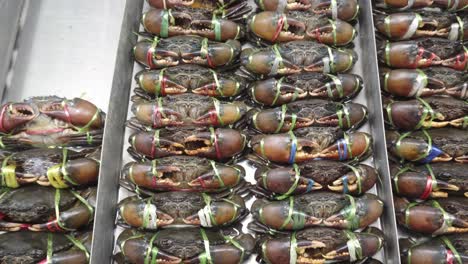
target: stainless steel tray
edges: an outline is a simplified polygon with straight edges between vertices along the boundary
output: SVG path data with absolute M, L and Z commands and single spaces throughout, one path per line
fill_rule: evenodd
M 72 10 L 77 6 L 57 0 L 29 1 L 31 10 L 38 12 L 28 12 L 25 29 L 20 40 L 20 51 L 11 88 L 7 89 L 2 101 L 15 100 L 34 95 L 56 94 L 69 97 L 78 96 L 85 92 L 85 97 L 95 102 L 108 113 L 104 135 L 100 180 L 98 186 L 98 193 L 91 258 L 91 264 L 111 263 L 111 258 L 113 253 L 116 209 L 119 193 L 119 173 L 124 162 L 129 160 L 125 150 L 128 133 L 124 126 L 129 110 L 129 97 L 132 92 L 134 71 L 140 68 L 134 64 L 131 51 L 138 38 L 133 33 L 139 31 L 139 21 L 144 5 L 143 0 L 127 0 L 124 7 L 124 0 L 106 0 L 98 3 L 88 0 L 78 3 L 92 9 L 82 8 L 80 13 L 70 14 L 73 18 L 80 17 L 78 23 L 84 23 L 86 30 L 76 29 L 76 21 L 69 21 L 67 25 L 71 29 L 51 26 L 44 28 L 45 19 L 52 17 L 58 21 L 64 17 L 53 14 L 51 8 L 59 6 L 55 11 Z M 364 78 L 365 88 L 355 100 L 367 106 L 369 110 L 369 122 L 361 130 L 371 133 L 374 139 L 374 156 L 364 162 L 377 167 L 382 179 L 372 191 L 380 196 L 385 202 L 385 212 L 376 224 L 384 231 L 386 238 L 384 249 L 376 257 L 385 263 L 400 263 L 398 248 L 397 233 L 385 142 L 376 53 L 372 15 L 371 1 L 359 0 L 361 10 L 357 26 L 358 37 L 355 41 L 355 50 L 360 58 L 353 71 Z M 88 59 L 84 62 L 72 57 L 75 61 L 65 60 L 77 49 Z M 47 51 L 50 60 L 64 62 L 50 69 L 49 61 L 42 56 Z M 100 39 L 91 49 L 80 42 L 93 41 L 93 36 Z M 100 36 L 86 31 L 98 27 Z M 52 44 L 65 38 L 64 43 Z M 69 83 L 70 79 L 81 81 Z M 89 70 L 91 59 L 93 70 Z M 71 86 L 62 86 L 66 83 Z

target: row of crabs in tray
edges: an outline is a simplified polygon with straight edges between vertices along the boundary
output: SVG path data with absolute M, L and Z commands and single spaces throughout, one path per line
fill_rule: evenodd
M 0 188 L 0 231 L 7 231 L 0 235 L 0 263 L 88 263 L 92 237 L 90 229 L 94 218 L 97 191 L 95 186 L 98 180 L 100 160 L 100 148 L 105 118 L 105 114 L 93 104 L 81 98 L 68 99 L 51 96 L 33 97 L 20 102 L 9 102 L 1 105 L 0 122 L 0 157 L 1 163 Z
M 375 3 L 374 20 L 379 37 L 377 41 L 380 47 L 381 79 L 388 150 L 391 158 L 391 173 L 393 180 L 397 223 L 407 232 L 407 238 L 400 238 L 401 263 L 466 263 L 468 259 L 468 158 L 466 148 L 468 117 L 467 90 L 468 86 L 467 69 L 468 52 L 463 42 L 468 38 L 468 14 L 465 10 L 468 5 L 467 1 L 387 1 L 386 5 Z M 404 49 L 410 46 L 414 48 L 406 50 L 415 56 L 409 60 L 402 60 L 402 57 L 392 57 L 392 51 Z M 432 7 L 444 4 L 448 12 L 442 12 Z
M 136 130 L 129 138 L 129 152 L 136 161 L 125 164 L 120 185 L 140 195 L 126 198 L 119 203 L 118 223 L 127 228 L 118 238 L 120 253 L 115 258 L 121 262 L 146 263 L 152 261 L 168 263 L 184 262 L 241 263 L 255 250 L 266 263 L 327 263 L 363 261 L 374 263 L 370 258 L 382 247 L 383 235 L 380 230 L 367 227 L 378 219 L 383 209 L 383 202 L 374 195 L 364 193 L 374 186 L 378 178 L 376 169 L 358 162 L 370 155 L 372 140 L 368 134 L 354 131 L 367 120 L 367 109 L 362 105 L 346 101 L 358 94 L 363 85 L 361 77 L 353 74 L 324 74 L 348 71 L 356 61 L 355 55 L 352 51 L 332 49 L 325 45 L 301 39 L 314 38 L 326 44 L 347 45 L 354 37 L 354 28 L 345 22 L 329 20 L 325 15 L 335 16 L 326 1 L 302 2 L 291 5 L 285 2 L 261 1 L 257 3 L 265 10 L 275 10 L 282 5 L 298 10 L 287 13 L 263 12 L 249 17 L 248 27 L 253 35 L 271 42 L 293 41 L 268 48 L 243 52 L 244 68 L 232 74 L 237 67 L 241 46 L 237 40 L 228 40 L 224 43 L 214 42 L 195 36 L 169 37 L 195 33 L 184 31 L 190 25 L 196 28 L 195 34 L 214 40 L 234 39 L 243 36 L 241 26 L 227 30 L 230 24 L 223 20 L 199 22 L 199 9 L 174 7 L 180 5 L 196 5 L 201 3 L 185 1 L 175 2 L 162 2 L 173 10 L 153 9 L 143 15 L 142 23 L 146 31 L 167 38 L 145 39 L 134 47 L 135 60 L 151 69 L 137 73 L 135 79 L 138 85 L 132 98 L 134 117 L 127 122 L 127 126 Z M 252 193 L 261 198 L 254 202 L 251 209 L 254 219 L 247 227 L 260 235 L 256 237 L 236 231 L 237 224 L 250 213 L 243 200 Z M 257 168 L 255 175 L 257 184 L 253 189 L 245 179 L 245 168 L 234 163 L 247 157 Z M 356 1 L 339 1 L 339 14 L 354 19 L 358 9 Z M 217 14 L 232 19 L 245 13 L 243 4 L 232 6 Z M 165 15 L 174 19 L 168 27 L 161 27 Z M 188 229 L 163 228 L 180 225 L 195 226 Z M 313 32 L 309 30 L 318 23 L 325 23 Z M 302 56 L 289 63 L 285 57 L 293 58 L 298 54 Z M 353 15 L 344 4 L 354 5 Z M 149 1 L 150 5 L 157 7 L 160 1 Z M 309 20 L 307 26 L 296 17 Z M 274 165 L 269 161 L 291 166 Z M 367 228 L 358 234 L 352 231 Z

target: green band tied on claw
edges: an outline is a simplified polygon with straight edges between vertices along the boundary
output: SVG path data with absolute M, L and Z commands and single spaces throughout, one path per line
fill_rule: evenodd
M 347 243 L 348 249 L 349 258 L 350 262 L 355 262 L 353 261 L 359 260 L 363 258 L 363 253 L 361 245 L 357 236 L 352 232 L 348 230 L 344 231 L 348 239 Z
M 294 172 L 295 170 L 294 182 L 290 188 L 289 187 L 288 191 L 281 195 L 277 197 L 276 198 L 276 199 L 281 200 L 283 200 L 287 198 L 295 191 L 297 187 L 301 176 L 300 177 L 300 172 L 299 168 L 297 164 L 293 164 Z
M 279 230 L 281 230 L 285 228 L 289 223 L 292 223 L 292 229 L 295 230 L 302 229 L 305 225 L 305 220 L 306 216 L 301 212 L 294 210 L 294 197 L 290 196 L 292 197 L 289 197 L 289 206 L 288 215 L 284 222 L 283 223 L 279 228 Z
M 204 229 L 200 229 L 200 232 L 204 243 L 205 251 L 204 253 L 199 256 L 200 258 L 200 262 L 203 263 L 209 264 L 213 264 L 212 257 L 211 259 L 210 245 L 208 237 L 205 230 Z
M 358 189 L 358 193 L 356 194 L 361 194 L 362 192 L 362 177 L 359 169 L 355 167 L 348 164 L 344 164 L 353 171 L 356 177 L 357 185 Z
M 158 248 L 153 245 L 154 241 L 156 238 L 158 234 L 159 233 L 155 233 L 151 238 L 149 242 L 146 255 L 144 260 L 144 264 L 157 264 L 157 257 L 159 250 Z
M 1 170 L 1 177 L 0 186 L 5 186 L 11 188 L 18 188 L 19 184 L 16 177 L 16 165 L 12 164 L 8 164 L 9 159 L 14 155 L 10 155 L 3 160 Z
M 73 245 L 84 253 L 86 257 L 86 260 L 89 261 L 89 259 L 90 255 L 88 250 L 86 248 L 83 243 L 70 235 L 65 235 L 67 239 L 71 242 L 72 242 Z
M 326 85 L 328 97 L 333 99 L 337 98 L 341 98 L 344 96 L 344 92 L 341 80 L 336 76 L 331 74 L 327 74 L 328 77 L 331 78 L 336 90 L 337 90 L 339 96 L 337 97 L 334 96 L 333 91 L 329 82 L 326 83 Z
M 211 21 L 212 25 L 211 24 L 213 31 L 214 29 L 215 39 L 217 41 L 221 41 L 222 39 L 222 30 L 220 22 L 217 18 L 215 14 L 214 13 Z
M 455 248 L 451 242 L 446 236 L 442 236 L 441 239 L 450 250 L 455 258 L 457 262 L 457 264 L 463 264 L 462 258 L 461 257 L 459 253 L 456 248 Z
M 341 109 L 337 111 L 338 123 L 340 128 L 347 128 L 351 128 L 352 125 L 351 124 L 350 115 L 347 107 L 343 104 L 339 104 L 341 107 Z M 347 125 L 346 127 L 345 127 L 343 123 L 343 116 L 346 121 Z
M 427 140 L 427 147 L 424 153 L 423 153 L 414 159 L 408 161 L 417 161 L 426 158 L 429 154 L 432 148 L 432 139 L 428 133 L 425 129 L 422 129 L 422 131 Z M 400 150 L 401 146 L 401 143 L 403 139 L 409 136 L 412 132 L 407 132 L 402 135 L 399 138 L 396 143 L 396 151 L 399 157 L 403 157 Z

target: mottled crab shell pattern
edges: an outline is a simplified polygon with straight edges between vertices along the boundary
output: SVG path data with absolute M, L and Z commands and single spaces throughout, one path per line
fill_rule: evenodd
M 443 162 L 452 161 L 463 163 L 467 163 L 468 158 L 468 144 L 467 146 L 468 135 L 465 130 L 450 128 L 439 128 L 435 129 L 431 129 L 405 133 L 401 134 L 395 131 L 386 131 L 387 150 L 394 156 L 403 160 L 420 163 Z
M 82 186 L 96 183 L 98 178 L 100 161 L 99 160 L 99 149 L 92 153 L 77 152 L 66 149 L 32 149 L 14 153 L 8 153 L 0 158 L 1 167 L 0 186 L 12 188 L 17 188 L 23 185 L 35 183 L 44 186 L 52 186 L 56 188 L 69 188 L 75 186 Z
M 136 196 L 129 197 L 121 201 L 118 206 L 120 221 L 125 226 L 150 230 L 156 230 L 167 226 L 176 225 L 185 225 L 207 227 L 205 228 L 226 226 L 238 221 L 248 214 L 243 198 L 237 195 L 234 195 L 227 198 L 213 198 L 207 194 L 195 192 L 169 192 L 162 194 L 156 194 L 151 197 L 143 199 Z
M 354 103 L 344 103 L 344 104 L 318 99 L 310 99 L 287 104 L 276 108 L 261 110 L 252 115 L 250 119 L 250 124 L 251 128 L 267 134 L 276 133 L 282 133 L 305 127 L 314 126 L 337 126 L 345 130 L 359 128 L 367 119 L 367 108 L 362 105 Z
M 249 145 L 256 154 L 262 158 L 269 161 L 286 164 L 300 163 L 309 160 L 317 159 L 338 160 L 342 161 L 355 159 L 360 160 L 366 158 L 371 152 L 372 139 L 370 135 L 362 132 L 344 133 L 339 128 L 329 127 L 308 127 L 295 130 L 288 133 L 269 135 L 261 135 L 255 136 L 250 140 Z
M 313 193 L 304 194 L 297 196 L 292 196 L 285 200 L 279 201 L 271 201 L 263 199 L 256 200 L 253 204 L 251 210 L 253 216 L 262 229 L 263 225 L 264 232 L 288 230 L 300 230 L 308 227 L 321 226 L 353 230 L 366 227 L 377 220 L 381 215 L 383 211 L 383 202 L 376 196 L 372 194 L 366 194 L 357 198 L 348 195 L 326 192 L 311 192 Z M 252 223 L 252 229 L 256 231 L 255 227 L 256 223 Z
M 384 106 L 385 119 L 387 124 L 394 128 L 408 131 L 423 128 L 438 128 L 447 126 L 451 126 L 463 129 L 468 126 L 468 105 L 466 101 L 458 100 L 454 98 L 438 96 L 432 96 L 434 97 L 422 98 L 417 98 L 416 100 L 400 101 L 393 101 Z
M 423 70 L 417 69 L 397 69 L 391 70 L 387 69 L 382 72 L 381 77 L 381 86 L 385 92 L 387 92 L 395 96 L 408 98 L 434 96 L 438 94 L 451 96 L 455 98 L 464 99 L 468 99 L 468 77 L 464 72 L 445 67 L 431 67 Z
M 122 177 L 140 188 L 156 191 L 188 191 L 217 192 L 236 187 L 245 178 L 245 171 L 243 167 L 238 165 L 227 165 L 203 158 L 188 156 L 173 156 L 169 157 L 161 158 L 152 161 L 140 162 L 131 162 L 125 165 L 122 171 Z
M 136 132 L 129 137 L 129 141 L 130 145 L 129 152 L 138 159 L 144 158 L 153 159 L 175 155 L 184 155 L 204 157 L 216 160 L 226 160 L 232 158 L 240 153 L 244 150 L 246 143 L 246 136 L 236 130 L 228 128 L 207 129 L 205 128 L 185 128 L 177 127 L 173 129 L 168 128 L 147 132 Z
M 249 257 L 255 246 L 255 239 L 249 234 L 241 234 L 235 237 L 225 236 L 218 230 L 195 228 L 167 228 L 153 233 L 142 233 L 133 229 L 127 229 L 118 236 L 117 243 L 122 253 L 128 263 L 149 263 L 152 259 L 165 263 L 205 263 L 209 262 L 215 264 L 230 264 L 241 263 Z
M 356 96 L 362 89 L 364 85 L 361 77 L 354 74 L 339 74 L 335 75 L 310 72 L 303 73 L 257 81 L 251 84 L 248 91 L 253 100 L 259 104 L 269 106 L 278 106 L 298 100 L 309 98 L 328 99 L 328 100 L 339 101 L 350 99 Z
M 17 231 L 21 230 L 42 231 L 56 232 L 73 231 L 86 226 L 93 221 L 94 215 L 94 209 L 96 202 L 96 188 L 93 187 L 79 191 L 65 190 L 48 187 L 42 187 L 31 185 L 16 189 L 4 189 L 0 191 L 0 214 L 2 217 L 0 220 L 0 230 L 5 231 Z
M 468 253 L 466 245 L 468 244 L 468 234 L 455 234 L 457 235 L 438 236 L 440 237 L 432 238 L 428 241 L 417 243 L 413 243 L 409 241 L 400 242 L 401 261 L 405 264 L 420 264 L 453 263 L 463 263 L 467 261 L 468 257 Z
M 247 84 L 245 80 L 240 77 L 209 69 L 201 66 L 188 64 L 165 68 L 158 70 L 144 70 L 136 74 L 135 79 L 139 87 L 134 90 L 137 94 L 148 99 L 154 99 L 155 97 L 180 94 L 189 92 L 202 95 L 220 98 L 227 98 L 239 95 L 245 88 Z
M 284 0 L 256 0 L 257 5 L 263 10 L 267 11 L 271 11 L 284 12 L 294 10 L 300 10 L 309 12 L 316 15 L 325 15 L 333 19 L 340 19 L 345 21 L 349 21 L 353 20 L 358 16 L 359 10 L 359 6 L 357 0 L 332 0 L 334 1 L 320 0 L 311 1 L 309 0 L 296 0 L 292 1 Z
M 270 169 L 266 167 L 262 167 L 256 170 L 255 175 L 257 186 L 261 191 L 261 193 L 269 198 L 280 199 L 285 199 L 290 196 L 311 192 L 323 189 L 330 190 L 334 192 L 346 193 L 354 195 L 360 195 L 364 193 L 374 186 L 379 176 L 377 170 L 365 164 L 352 165 L 336 161 L 320 160 L 315 161 L 310 161 L 288 167 Z
M 241 119 L 247 110 L 245 105 L 240 102 L 226 102 L 217 100 L 217 99 L 195 94 L 181 94 L 183 95 L 160 97 L 153 101 L 143 101 L 134 103 L 132 107 L 132 111 L 135 116 L 130 121 L 149 129 L 160 128 L 170 126 L 209 126 L 220 127 L 232 125 Z
M 397 222 L 401 225 L 412 231 L 435 236 L 438 235 L 457 233 L 468 233 L 468 206 L 464 197 L 453 197 L 445 199 L 429 200 L 421 202 L 410 202 L 405 198 L 395 197 L 395 207 Z
M 401 196 L 411 199 L 416 199 L 425 200 L 431 198 L 445 198 L 455 196 L 461 196 L 468 197 L 468 182 L 466 172 L 468 169 L 468 164 L 465 164 L 453 162 L 445 162 L 441 163 L 436 163 L 417 166 L 409 166 L 403 167 L 393 166 L 392 171 L 393 185 L 395 192 Z
M 24 264 L 45 263 L 50 262 L 58 264 L 83 263 L 88 263 L 91 246 L 92 236 L 92 232 L 85 232 L 75 236 L 71 235 L 56 233 L 38 232 L 23 231 L 19 232 L 7 232 L 0 235 L 0 263 L 19 263 Z
M 240 53 L 241 46 L 239 41 L 235 40 L 228 40 L 224 42 L 215 42 L 202 37 L 189 35 L 190 36 L 177 36 L 165 39 L 160 39 L 156 37 L 153 39 L 145 38 L 137 43 L 134 47 L 133 51 L 135 60 L 147 68 L 154 69 L 162 68 L 184 64 L 194 64 L 206 66 L 212 68 L 217 68 L 235 64 Z
M 384 242 L 382 231 L 375 228 L 368 228 L 360 233 L 321 227 L 319 228 L 310 228 L 287 235 L 283 236 L 277 236 L 264 239 L 261 243 L 259 254 L 265 262 L 273 264 L 315 263 L 354 263 L 359 260 L 363 260 L 372 256 L 378 252 L 382 247 Z

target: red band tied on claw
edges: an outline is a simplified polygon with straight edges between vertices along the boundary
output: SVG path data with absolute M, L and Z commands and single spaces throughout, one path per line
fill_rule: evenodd
M 451 250 L 447 249 L 446 262 L 448 264 L 454 264 L 454 255 Z
M 213 144 L 215 148 L 217 158 L 220 159 L 222 158 L 220 150 L 218 144 L 218 139 L 214 130 L 212 131 L 213 139 Z
M 66 101 L 64 101 L 63 100 L 62 105 L 64 109 L 64 111 L 66 118 L 67 122 L 70 124 L 72 124 L 70 113 L 67 105 Z
M 429 198 L 430 195 L 432 191 L 433 181 L 432 177 L 429 174 L 427 177 L 427 181 L 425 189 L 423 193 L 420 197 L 420 199 L 426 200 L 425 199 Z
M 153 62 L 153 49 L 151 48 L 149 49 L 148 50 L 146 56 L 147 63 L 149 68 L 154 68 L 155 66 Z
M 162 125 L 161 118 L 162 117 L 161 113 L 161 109 L 159 107 L 158 103 L 155 103 L 153 110 L 153 128 L 157 128 L 161 126 L 159 125 Z
M 282 14 L 280 18 L 278 21 L 278 22 L 275 34 L 272 39 L 271 42 L 275 42 L 281 32 L 282 29 L 284 25 L 284 17 Z

